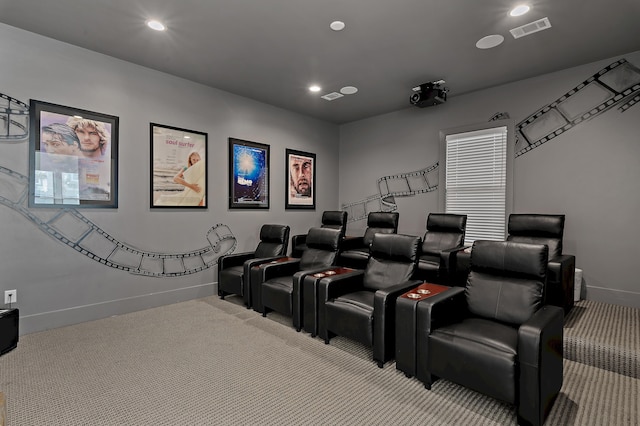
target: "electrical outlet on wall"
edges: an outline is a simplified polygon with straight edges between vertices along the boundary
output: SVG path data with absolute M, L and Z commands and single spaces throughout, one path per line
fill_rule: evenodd
M 13 289 L 15 290 L 6 290 L 4 293 L 4 303 L 7 304 L 12 303 L 16 303 L 17 301 L 17 290 Z

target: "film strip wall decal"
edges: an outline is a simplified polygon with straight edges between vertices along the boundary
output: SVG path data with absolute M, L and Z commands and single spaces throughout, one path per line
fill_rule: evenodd
M 226 225 L 218 224 L 209 229 L 206 236 L 209 246 L 187 252 L 172 254 L 144 251 L 119 241 L 110 235 L 75 209 L 47 210 L 30 209 L 26 208 L 28 193 L 28 177 L 4 167 L 0 166 L 0 203 L 11 208 L 22 215 L 36 225 L 49 236 L 98 262 L 107 266 L 135 274 L 156 277 L 173 277 L 193 274 L 215 266 L 219 257 L 233 252 L 237 245 L 236 238 Z
M 619 104 L 619 111 L 624 112 L 640 100 L 640 70 L 623 58 L 602 69 L 563 95 L 555 101 L 543 107 L 517 124 L 516 129 L 516 141 L 515 156 L 518 157 L 564 133 L 581 123 L 592 119 Z
M 405 197 L 433 191 L 437 189 L 438 185 L 438 162 L 424 169 L 417 171 L 381 177 L 377 180 L 378 194 L 369 196 L 362 200 L 341 205 L 341 210 L 348 212 L 348 222 L 353 222 L 366 219 L 370 212 L 385 211 L 397 211 L 397 205 L 394 197 Z
M 0 141 L 21 141 L 27 138 L 29 134 L 29 106 L 22 102 L 7 95 L 0 93 Z
M 515 138 L 515 158 L 536 148 L 584 122 L 594 118 L 617 105 L 620 112 L 624 112 L 640 101 L 640 69 L 623 58 L 600 70 L 553 102 L 541 108 L 517 124 Z M 350 222 L 366 219 L 369 212 L 380 211 L 397 211 L 395 196 L 410 196 L 438 189 L 437 171 L 434 175 L 435 179 L 427 179 L 428 172 L 438 169 L 438 162 L 434 165 L 421 171 L 380 178 L 378 182 L 379 193 L 356 202 L 343 204 L 341 208 L 348 212 Z M 488 121 L 493 121 L 510 118 L 508 112 L 497 112 Z M 424 182 L 418 177 L 424 173 Z M 414 182 L 411 178 L 418 178 Z

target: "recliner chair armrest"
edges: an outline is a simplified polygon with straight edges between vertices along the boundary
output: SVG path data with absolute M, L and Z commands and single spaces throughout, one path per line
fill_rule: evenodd
M 244 252 L 242 253 L 236 253 L 223 256 L 218 259 L 218 271 L 231 267 L 235 266 L 239 266 L 243 265 L 246 260 L 251 259 L 255 257 L 255 252 Z
M 263 271 L 262 275 L 263 279 L 262 282 L 266 281 L 273 278 L 281 276 L 292 276 L 300 270 L 300 259 L 294 259 L 294 260 L 269 264 L 263 264 L 260 269 Z
M 333 267 L 329 266 L 328 267 L 324 267 L 313 270 L 305 270 L 296 272 L 293 276 L 292 307 L 292 319 L 293 325 L 299 332 L 302 326 L 302 312 L 303 298 L 312 297 L 303 295 L 303 288 L 302 288 L 304 280 L 310 275 L 325 271 Z M 315 278 L 318 280 L 321 278 Z
M 299 235 L 295 235 L 291 238 L 293 246 L 294 246 L 297 244 L 302 244 L 306 243 L 306 240 L 307 234 L 297 234 Z
M 356 291 L 361 288 L 363 283 L 364 271 L 360 270 L 353 270 L 355 271 L 322 279 L 318 284 L 318 297 L 317 301 L 318 307 L 318 336 L 323 339 L 328 339 L 328 333 L 326 319 L 326 310 L 325 303 L 329 300 L 350 292 Z
M 454 285 L 453 280 L 453 275 L 455 272 L 457 267 L 457 263 L 456 261 L 458 252 L 467 248 L 467 246 L 455 247 L 443 250 L 440 253 L 440 264 L 444 269 L 446 276 L 444 277 L 445 281 L 448 285 Z
M 364 237 L 346 237 L 341 240 L 340 248 L 340 252 L 343 252 L 347 250 L 355 249 L 365 247 L 364 241 Z
M 373 360 L 383 363 L 392 358 L 395 353 L 395 303 L 397 298 L 404 293 L 416 287 L 423 282 L 420 280 L 409 280 L 384 289 L 377 290 L 374 296 L 373 345 Z
M 417 303 L 416 314 L 416 377 L 425 384 L 431 384 L 432 378 L 428 365 L 429 343 L 429 336 L 432 330 L 444 325 L 451 323 L 467 315 L 466 303 L 465 288 L 461 287 L 453 287 L 445 291 L 432 296 Z
M 307 234 L 300 234 L 292 236 L 291 241 L 292 251 L 291 253 L 292 257 L 301 257 L 302 253 L 302 251 L 297 248 L 301 245 L 305 245 L 306 243 Z
M 419 335 L 423 332 L 425 337 L 434 329 L 451 323 L 457 321 L 467 314 L 465 291 L 465 287 L 453 287 L 449 289 L 420 301 L 418 304 L 416 317 L 417 323 L 417 331 Z
M 288 261 L 269 264 L 263 264 L 256 268 L 250 268 L 250 280 L 252 307 L 256 311 L 262 313 L 264 312 L 264 307 L 262 303 L 262 283 L 272 278 L 280 276 L 292 275 L 299 270 L 300 259 L 296 259 Z
M 564 314 L 562 308 L 555 306 L 545 305 L 526 322 L 520 326 L 518 333 L 518 351 L 520 367 L 519 389 L 518 418 L 529 424 L 542 424 L 562 386 L 563 380 L 563 328 Z
M 244 302 L 247 307 L 250 307 L 252 302 L 251 291 L 251 270 L 254 266 L 258 266 L 280 258 L 283 256 L 273 256 L 275 257 L 261 258 L 251 258 L 246 260 L 243 264 L 243 296 Z
M 547 280 L 554 282 L 560 282 L 563 275 L 563 271 L 570 269 L 574 270 L 575 275 L 575 255 L 564 255 L 564 254 L 551 259 L 548 263 L 548 273 Z
M 364 270 L 354 270 L 353 272 L 349 272 L 341 275 L 324 278 L 318 283 L 319 298 L 320 296 L 319 302 L 323 303 L 326 301 L 357 290 L 362 287 L 364 274 Z
M 545 297 L 545 303 L 562 307 L 567 314 L 574 304 L 575 270 L 575 255 L 561 255 L 552 259 L 548 262 L 547 275 L 547 293 Z

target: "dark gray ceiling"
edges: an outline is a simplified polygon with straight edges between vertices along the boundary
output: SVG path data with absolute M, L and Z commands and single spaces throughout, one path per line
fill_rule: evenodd
M 509 9 L 521 2 L 502 0 L 54 0 L 0 0 L 0 22 L 273 105 L 335 123 L 344 123 L 408 107 L 412 86 L 444 78 L 452 103 L 457 95 L 599 60 L 640 49 L 640 0 L 522 0 L 533 6 L 529 14 L 516 18 L 508 16 Z M 552 28 L 518 39 L 512 37 L 508 30 L 544 17 L 549 17 Z M 505 36 L 505 43 L 493 49 L 479 50 L 474 45 L 481 38 L 492 33 Z M 357 86 L 359 92 L 333 101 L 324 101 L 320 96 L 348 85 Z M 163 33 L 153 32 L 143 25 L 149 17 L 164 20 L 169 29 Z M 335 20 L 345 21 L 346 27 L 342 32 L 333 32 L 328 25 Z M 318 83 L 324 89 L 318 94 L 311 94 L 306 88 L 312 83 Z

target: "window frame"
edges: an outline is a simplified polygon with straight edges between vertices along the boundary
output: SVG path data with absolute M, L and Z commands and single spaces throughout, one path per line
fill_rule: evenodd
M 505 227 L 503 237 L 503 241 L 507 235 L 508 217 L 513 211 L 514 196 L 513 192 L 514 176 L 514 163 L 515 157 L 514 153 L 515 143 L 515 124 L 513 120 L 509 119 L 503 119 L 482 123 L 459 126 L 440 130 L 439 159 L 439 185 L 438 210 L 446 213 L 446 140 L 447 136 L 462 133 L 485 130 L 493 128 L 503 127 L 507 127 L 506 174 L 505 213 L 504 221 Z M 465 236 L 465 245 L 471 244 Z

